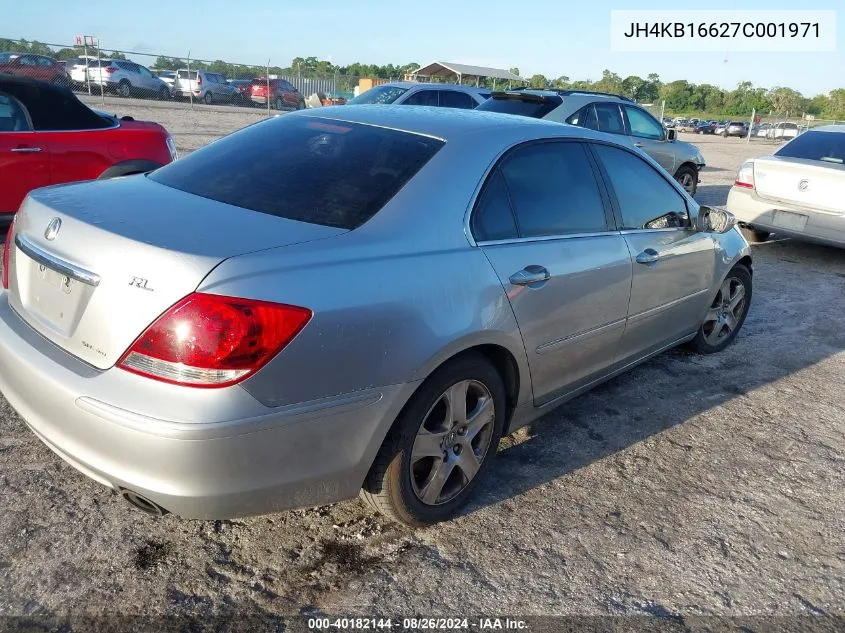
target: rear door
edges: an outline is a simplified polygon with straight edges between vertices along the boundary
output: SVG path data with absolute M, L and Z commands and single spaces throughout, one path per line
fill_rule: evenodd
M 658 170 L 632 150 L 599 143 L 591 143 L 591 147 L 599 162 L 611 196 L 617 221 L 634 262 L 628 318 L 619 353 L 619 360 L 643 356 L 674 342 L 697 329 L 706 309 L 715 269 L 715 243 L 711 235 L 694 230 L 686 199 L 668 175 Z
M 506 154 L 487 180 L 472 215 L 472 233 L 498 275 L 516 316 L 529 361 L 535 404 L 541 405 L 590 381 L 613 365 L 625 323 L 630 293 L 632 265 L 624 238 L 615 229 L 604 190 L 598 184 L 594 163 L 582 143 L 569 141 L 548 141 L 523 145 Z
M 29 191 L 49 184 L 50 178 L 49 149 L 32 129 L 24 107 L 19 101 L 7 94 L 0 92 L 0 214 L 15 213 Z

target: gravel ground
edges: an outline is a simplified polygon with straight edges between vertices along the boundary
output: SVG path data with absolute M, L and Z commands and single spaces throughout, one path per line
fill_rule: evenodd
M 146 516 L 68 466 L 42 446 L 0 396 L 0 615 L 187 615 L 199 618 L 247 611 L 264 617 L 306 614 L 473 615 L 648 615 L 644 622 L 693 631 L 697 616 L 762 616 L 750 630 L 797 630 L 808 625 L 805 615 L 845 615 L 845 344 L 845 251 L 779 239 L 755 247 L 755 293 L 750 314 L 734 346 L 709 358 L 673 350 L 573 401 L 503 442 L 489 477 L 466 512 L 451 523 L 413 532 L 385 522 L 357 501 L 243 520 L 206 522 Z M 173 133 L 180 151 L 188 151 L 261 117 L 261 112 L 219 107 L 175 108 L 171 105 L 115 100 L 117 113 L 159 120 Z M 702 174 L 699 200 L 722 205 L 737 168 L 745 158 L 772 151 L 764 142 L 690 136 L 701 147 L 709 166 Z M 631 617 L 618 630 L 635 628 Z

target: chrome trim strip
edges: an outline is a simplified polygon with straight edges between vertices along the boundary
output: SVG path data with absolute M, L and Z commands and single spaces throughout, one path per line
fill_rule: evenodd
M 69 277 L 81 283 L 94 287 L 98 285 L 100 281 L 100 276 L 87 270 L 69 263 L 47 252 L 36 246 L 20 233 L 15 236 L 15 244 L 23 253 L 40 264 Z
M 697 232 L 694 227 L 670 227 L 659 229 L 625 229 L 619 232 L 623 235 L 642 234 L 662 233 L 669 232 L 688 232 L 693 233 Z
M 559 240 L 582 238 L 608 236 L 619 236 L 621 232 L 614 230 L 607 230 L 607 231 L 583 233 L 557 234 L 553 235 L 516 238 L 499 240 L 479 241 L 475 244 L 480 247 L 489 246 L 513 244 Z
M 709 289 L 703 289 L 696 292 L 674 300 L 656 307 L 647 310 L 628 317 L 628 321 L 631 322 L 657 314 L 673 307 L 683 302 L 694 298 L 698 296 L 709 292 Z
M 535 351 L 539 355 L 552 351 L 572 341 L 600 333 L 610 328 L 617 326 L 624 325 L 626 320 L 624 317 L 615 321 L 587 330 L 576 333 L 563 338 L 559 339 L 540 345 Z

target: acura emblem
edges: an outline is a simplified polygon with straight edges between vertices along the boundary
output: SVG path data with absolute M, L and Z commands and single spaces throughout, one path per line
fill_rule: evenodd
M 44 233 L 44 236 L 46 239 L 51 241 L 55 239 L 61 227 L 62 222 L 60 218 L 56 217 L 51 220 L 46 229 Z
M 798 186 L 799 191 L 803 192 L 808 190 L 809 185 L 809 181 L 805 179 L 803 179 L 799 181 Z

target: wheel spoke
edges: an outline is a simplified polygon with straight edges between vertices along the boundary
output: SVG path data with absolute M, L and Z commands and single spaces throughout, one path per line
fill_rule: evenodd
M 730 299 L 729 304 L 729 308 L 731 312 L 735 311 L 737 307 L 741 303 L 745 296 L 745 288 L 743 284 L 738 284 L 733 295 Z
M 429 504 L 435 504 L 440 496 L 444 486 L 449 478 L 455 465 L 455 461 L 441 461 L 435 464 L 429 477 L 423 486 L 420 491 L 420 497 L 423 502 Z
M 480 467 L 479 459 L 469 445 L 465 445 L 463 449 L 455 461 L 455 465 L 462 471 L 466 483 L 468 483 L 474 478 Z
M 726 301 L 731 295 L 731 279 L 726 279 L 723 283 L 720 288 L 720 293 L 721 297 L 720 298 L 722 302 Z
M 464 438 L 467 443 L 471 443 L 481 430 L 493 422 L 494 414 L 493 398 L 485 397 L 479 401 L 478 405 L 471 413 L 469 417 Z
M 703 322 L 706 323 L 716 322 L 719 320 L 720 312 L 717 308 L 712 308 L 707 311 Z
M 413 462 L 428 457 L 442 457 L 443 450 L 442 443 L 445 433 L 433 433 L 422 430 L 415 439 L 411 457 Z
M 713 328 L 709 334 L 705 334 L 705 339 L 709 345 L 718 345 L 724 325 L 721 321 L 716 321 Z
M 728 311 L 725 316 L 725 322 L 729 330 L 732 331 L 736 328 L 738 320 L 732 312 Z
M 467 421 L 467 416 L 466 407 L 467 399 L 468 381 L 462 381 L 452 386 L 445 394 L 448 404 L 448 417 L 446 421 L 447 428 L 453 423 L 457 423 L 458 426 L 465 426 Z

